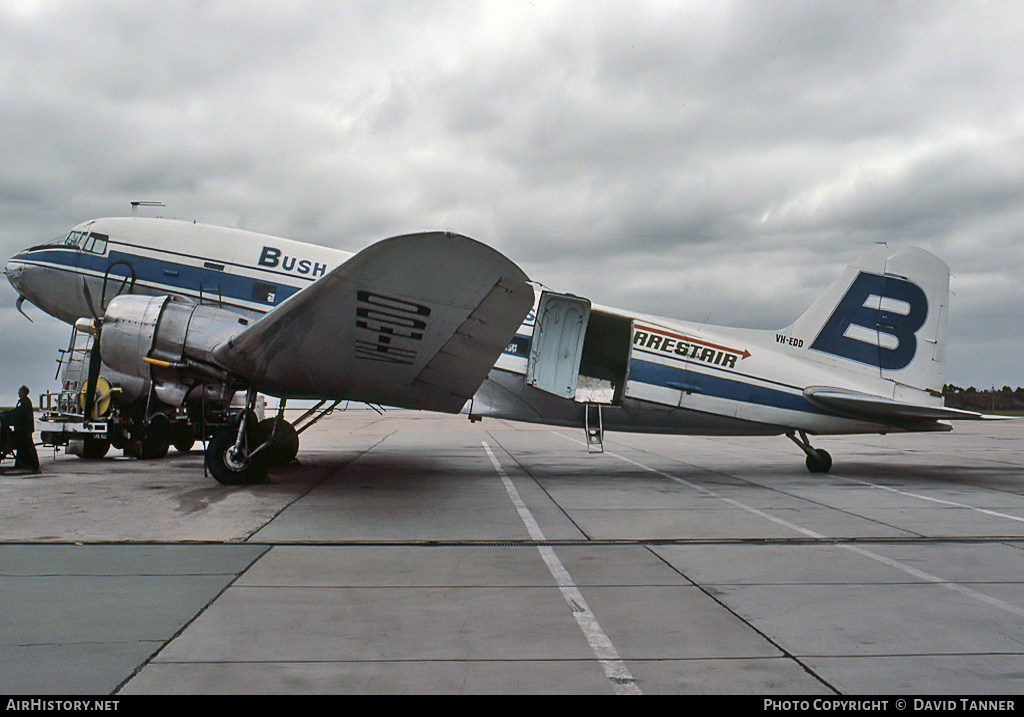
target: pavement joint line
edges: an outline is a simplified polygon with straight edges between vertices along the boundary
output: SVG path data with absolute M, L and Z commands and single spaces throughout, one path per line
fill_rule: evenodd
M 761 537 L 599 538 L 564 538 L 537 540 L 529 539 L 376 539 L 370 540 L 348 539 L 230 542 L 211 541 L 199 543 L 187 541 L 108 541 L 104 540 L 65 542 L 0 541 L 0 548 L 24 546 L 41 547 L 138 547 L 142 546 L 163 547 L 187 546 L 192 547 L 232 546 L 247 547 L 257 546 L 272 547 L 441 547 L 464 546 L 493 547 L 578 546 L 583 545 L 594 546 L 751 545 L 869 545 L 986 544 L 992 543 L 1019 544 L 1024 548 L 1024 535 L 983 536 L 944 535 L 926 536 L 879 536 Z

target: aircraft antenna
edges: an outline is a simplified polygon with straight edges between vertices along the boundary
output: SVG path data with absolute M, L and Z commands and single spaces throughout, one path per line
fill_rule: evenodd
M 132 211 L 132 215 L 134 218 L 137 214 L 137 210 L 139 206 L 148 206 L 163 207 L 166 205 L 162 202 L 150 201 L 131 201 Z

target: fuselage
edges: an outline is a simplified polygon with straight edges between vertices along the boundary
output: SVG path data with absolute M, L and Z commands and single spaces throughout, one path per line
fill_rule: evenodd
M 581 427 L 597 411 L 604 428 L 612 430 L 702 434 L 778 434 L 794 430 L 822 433 L 882 432 L 899 428 L 837 415 L 819 407 L 805 396 L 806 387 L 832 386 L 871 394 L 893 390 L 879 375 L 835 372 L 826 364 L 800 359 L 804 339 L 790 333 L 713 327 L 603 307 L 535 285 L 535 306 L 466 409 L 472 418 L 491 417 Z M 219 305 L 257 318 L 352 257 L 352 253 L 245 231 L 172 220 L 140 218 L 108 218 L 82 223 L 60 240 L 26 249 L 9 260 L 5 274 L 20 295 L 46 312 L 70 324 L 82 317 L 101 316 L 108 301 L 119 294 L 169 295 L 196 302 Z M 539 316 L 549 323 L 565 322 L 566 330 L 556 338 L 538 336 Z

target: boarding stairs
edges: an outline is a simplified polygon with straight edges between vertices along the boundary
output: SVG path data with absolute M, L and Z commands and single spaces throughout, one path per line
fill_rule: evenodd
M 585 414 L 585 431 L 587 441 L 588 453 L 604 453 L 603 438 L 604 433 L 602 413 L 602 404 L 598 403 L 588 402 L 584 404 Z

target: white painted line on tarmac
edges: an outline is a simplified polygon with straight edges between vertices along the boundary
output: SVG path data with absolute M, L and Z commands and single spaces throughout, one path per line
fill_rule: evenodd
M 836 546 L 903 572 L 918 579 L 944 587 L 954 592 L 1020 617 L 1024 617 L 1024 608 L 985 594 L 965 586 L 922 571 L 907 564 L 859 547 L 840 543 Z M 624 456 L 606 450 L 603 454 L 612 457 L 690 488 L 752 514 L 793 530 L 805 536 L 817 539 L 829 539 L 829 537 L 767 514 L 762 511 L 683 479 L 664 472 Z M 583 442 L 560 433 L 553 432 L 567 440 L 585 445 Z M 1013 517 L 999 514 L 1002 517 Z
M 965 508 L 986 515 L 1018 522 L 1024 522 L 1024 518 L 992 510 L 977 507 L 953 501 L 933 497 L 894 488 L 857 479 L 838 477 L 844 481 L 890 492 L 921 500 L 958 508 Z
M 615 693 L 625 695 L 642 695 L 633 677 L 612 643 L 605 633 L 566 569 L 550 546 L 538 545 L 538 549 L 542 558 L 559 588 L 578 625 L 604 671 Z M 486 441 L 481 441 L 484 449 L 504 485 L 509 496 L 523 521 L 532 540 L 546 542 L 546 538 L 531 512 L 522 500 L 517 490 Z

